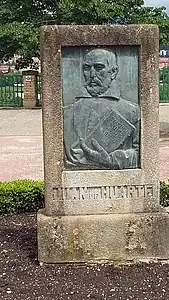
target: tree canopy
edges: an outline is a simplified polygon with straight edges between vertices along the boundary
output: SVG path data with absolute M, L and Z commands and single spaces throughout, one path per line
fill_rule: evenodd
M 131 24 L 148 23 L 158 24 L 160 28 L 160 42 L 164 44 L 169 43 L 169 17 L 165 12 L 165 7 L 155 8 L 143 7 L 144 1 L 142 0 L 1 0 L 0 7 L 0 60 L 6 60 L 16 54 L 20 55 L 22 59 L 20 61 L 21 65 L 28 64 L 33 56 L 39 56 L 39 29 L 41 25 L 46 24 L 92 24 L 121 23 Z

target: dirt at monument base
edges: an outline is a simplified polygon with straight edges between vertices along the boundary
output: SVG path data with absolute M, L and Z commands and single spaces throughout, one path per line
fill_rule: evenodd
M 96 300 L 105 300 L 109 299 L 118 300 L 127 300 L 132 299 L 137 300 L 152 300 L 169 299 L 169 264 L 155 263 L 148 264 L 144 263 L 135 265 L 117 267 L 110 265 L 89 265 L 85 264 L 81 265 L 44 265 L 40 266 L 37 259 L 36 219 L 36 214 L 26 214 L 22 215 L 5 216 L 0 218 L 0 299 L 11 300 L 24 300 L 28 299 L 35 300 L 47 299 L 66 300 L 85 300 L 89 299 Z

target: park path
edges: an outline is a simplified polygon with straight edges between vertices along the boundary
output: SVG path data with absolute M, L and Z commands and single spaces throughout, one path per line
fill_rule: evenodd
M 0 181 L 6 181 L 16 179 L 27 178 L 31 179 L 38 180 L 43 178 L 43 163 L 42 140 L 42 136 L 9 136 L 5 137 L 0 137 Z
M 42 128 L 42 116 L 41 109 L 31 110 L 19 109 L 13 110 L 1 109 L 0 112 L 0 181 L 6 181 L 16 179 L 23 179 L 27 178 L 36 180 L 43 179 L 43 151 Z M 169 136 L 161 139 L 160 140 L 160 180 L 169 180 Z M 169 120 L 167 113 L 165 117 L 166 118 L 165 123 L 168 118 Z
M 43 157 L 42 124 L 42 113 L 41 109 L 37 109 L 31 110 L 27 109 L 18 109 L 14 110 L 10 109 L 1 109 L 0 112 L 0 181 L 6 181 L 16 179 L 23 179 L 27 178 L 36 180 L 43 179 Z

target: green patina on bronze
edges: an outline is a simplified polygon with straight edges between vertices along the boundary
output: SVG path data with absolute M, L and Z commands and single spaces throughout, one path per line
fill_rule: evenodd
M 62 67 L 63 98 L 64 112 L 64 135 L 65 157 L 65 167 L 68 169 L 126 169 L 139 167 L 140 123 L 140 109 L 138 103 L 138 47 L 108 48 L 96 48 L 92 49 L 83 47 L 78 48 L 63 48 Z

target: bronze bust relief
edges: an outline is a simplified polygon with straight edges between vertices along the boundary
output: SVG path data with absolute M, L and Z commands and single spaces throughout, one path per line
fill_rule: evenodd
M 83 59 L 81 66 L 84 79 L 83 90 L 79 96 L 75 96 L 73 103 L 66 105 L 65 101 L 63 106 L 64 114 L 64 135 L 65 169 L 104 169 L 119 170 L 124 169 L 139 168 L 140 123 L 140 109 L 139 105 L 121 97 L 120 89 L 117 83 L 118 66 L 117 59 L 117 55 L 112 51 L 100 48 L 96 48 L 87 52 Z

